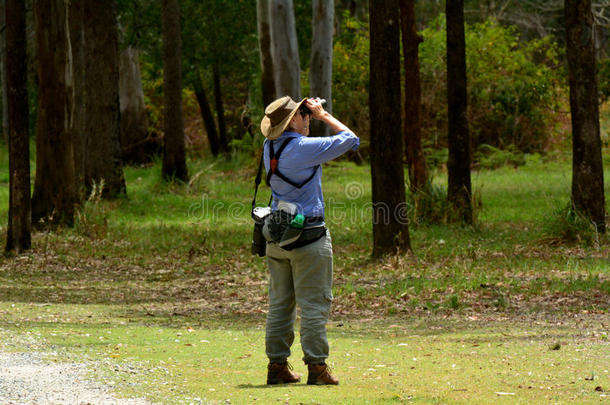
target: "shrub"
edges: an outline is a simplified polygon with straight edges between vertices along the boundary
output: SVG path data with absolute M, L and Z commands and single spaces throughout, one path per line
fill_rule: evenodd
M 573 205 L 570 204 L 566 207 L 557 209 L 553 215 L 542 225 L 544 237 L 543 241 L 558 244 L 575 244 L 589 246 L 600 246 L 600 235 L 594 223 L 581 213 L 574 209 Z
M 515 145 L 510 145 L 504 150 L 485 144 L 481 144 L 474 156 L 474 160 L 479 168 L 486 169 L 493 169 L 505 166 L 511 166 L 518 167 L 524 165 L 526 161 L 525 155 L 515 147 Z
M 516 28 L 502 26 L 493 20 L 473 25 L 466 25 L 469 118 L 473 148 L 477 150 L 483 143 L 499 150 L 520 151 L 526 153 L 539 152 L 544 150 L 561 116 L 555 112 L 559 103 L 562 99 L 563 73 L 558 67 L 558 51 L 551 38 L 522 42 Z M 368 103 L 369 63 L 369 36 L 367 23 L 351 18 L 346 14 L 335 40 L 333 63 L 333 106 L 335 114 L 366 141 L 370 130 Z M 446 48 L 445 18 L 442 14 L 423 31 L 424 41 L 420 47 L 420 58 L 422 89 L 422 136 L 428 152 L 447 147 Z M 446 162 L 441 160 L 428 163 L 434 166 Z M 475 158 L 485 157 L 486 153 L 480 153 Z
M 472 142 L 476 150 L 483 143 L 503 150 L 511 145 L 522 152 L 543 151 L 557 117 L 553 109 L 559 104 L 560 94 L 557 90 L 561 82 L 561 72 L 556 66 L 558 62 L 558 51 L 549 38 L 527 42 L 521 42 L 516 28 L 502 26 L 492 20 L 466 27 L 467 58 L 469 118 Z M 446 102 L 446 35 L 445 18 L 442 14 L 423 31 L 424 41 L 420 48 L 422 91 L 423 134 L 427 139 L 436 141 L 436 146 L 444 146 L 446 142 L 447 113 Z
M 367 23 L 353 18 L 346 14 L 343 19 L 339 32 L 334 42 L 333 55 L 333 113 L 357 134 L 365 139 L 369 139 L 370 126 L 369 119 L 369 94 L 368 90 L 369 80 L 369 33 Z

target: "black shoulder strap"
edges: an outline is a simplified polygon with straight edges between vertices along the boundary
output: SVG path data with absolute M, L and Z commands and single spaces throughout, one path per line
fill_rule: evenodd
M 270 169 L 267 174 L 266 180 L 266 184 L 270 187 L 270 180 L 272 175 L 276 175 L 282 180 L 296 188 L 302 188 L 306 184 L 313 179 L 316 173 L 319 166 L 317 166 L 309 177 L 301 183 L 297 183 L 287 178 L 284 174 L 279 171 L 278 167 L 279 159 L 281 154 L 285 148 L 295 137 L 291 137 L 286 139 L 280 147 L 277 152 L 274 152 L 273 141 L 269 141 L 270 163 Z
M 252 202 L 252 209 L 256 208 L 255 207 L 258 188 L 261 182 L 262 175 L 262 171 L 264 155 L 264 146 L 262 150 L 257 173 L 255 180 L 255 190 Z M 273 196 L 271 194 L 270 199 L 268 205 L 271 205 L 272 200 Z
M 273 174 L 275 174 L 282 178 L 282 176 L 277 169 L 279 159 L 282 153 L 285 148 L 295 137 L 291 137 L 286 139 L 280 147 L 277 152 L 274 152 L 273 140 L 269 141 L 269 147 L 270 159 L 269 163 L 270 169 L 267 174 L 266 180 L 266 184 L 270 187 L 270 179 Z

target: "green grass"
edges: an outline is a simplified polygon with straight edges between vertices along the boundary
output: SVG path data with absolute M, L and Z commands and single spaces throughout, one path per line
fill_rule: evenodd
M 262 316 L 211 321 L 190 317 L 149 318 L 130 307 L 63 305 L 1 304 L 0 311 L 7 319 L 0 330 L 6 350 L 19 350 L 19 336 L 27 337 L 29 350 L 55 351 L 51 359 L 62 361 L 78 359 L 93 361 L 97 368 L 96 375 L 111 383 L 125 396 L 143 396 L 161 403 L 205 403 L 339 403 L 343 404 L 440 403 L 458 404 L 485 403 L 596 403 L 605 398 L 594 387 L 607 387 L 610 382 L 607 331 L 596 322 L 600 319 L 579 320 L 543 319 L 531 324 L 516 320 L 496 321 L 471 316 L 470 320 L 446 319 L 375 321 L 333 321 L 329 326 L 329 338 L 332 348 L 331 363 L 341 383 L 338 387 L 309 387 L 303 384 L 272 387 L 265 385 L 266 361 L 263 353 L 264 331 Z M 300 346 L 297 342 L 293 348 L 292 361 L 296 371 L 303 375 L 305 368 L 300 360 Z
M 207 159 L 188 162 L 192 180 L 188 185 L 168 185 L 161 181 L 159 161 L 147 168 L 125 168 L 128 196 L 114 201 L 91 200 L 79 209 L 75 228 L 33 233 L 33 251 L 16 257 L 0 258 L 0 342 L 4 350 L 25 350 L 37 346 L 44 352 L 56 352 L 57 360 L 90 359 L 96 364 L 95 377 L 115 381 L 116 390 L 127 396 L 144 396 L 162 403 L 190 403 L 199 398 L 205 403 L 344 403 L 595 403 L 605 398 L 594 387 L 609 389 L 607 366 L 610 289 L 610 250 L 607 236 L 592 244 L 565 244 L 545 234 L 546 226 L 569 200 L 571 165 L 563 159 L 552 162 L 530 159 L 524 167 L 473 172 L 473 185 L 481 200 L 476 226 L 409 224 L 414 254 L 393 255 L 382 259 L 371 259 L 370 168 L 343 162 L 325 165 L 323 185 L 335 254 L 335 299 L 330 327 L 331 361 L 342 383 L 339 387 L 265 387 L 264 320 L 267 274 L 264 260 L 250 255 L 251 222 L 249 212 L 255 167 L 248 159 L 237 157 L 230 161 Z M 0 235 L 6 234 L 8 187 L 0 187 Z M 6 154 L 0 154 L 0 184 L 8 185 Z M 304 373 L 297 343 L 292 360 L 298 372 Z M 265 186 L 259 192 L 259 205 L 267 202 L 269 191 Z M 445 185 L 447 176 L 439 172 L 434 181 Z M 560 350 L 548 349 L 559 342 Z

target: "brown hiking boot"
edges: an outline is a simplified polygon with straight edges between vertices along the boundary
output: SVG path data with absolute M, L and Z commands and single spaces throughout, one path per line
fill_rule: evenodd
M 292 371 L 292 366 L 287 362 L 282 363 L 269 363 L 268 367 L 267 382 L 268 385 L 278 384 L 295 383 L 300 381 L 300 376 Z
M 339 380 L 330 374 L 330 367 L 324 363 L 319 364 L 308 364 L 308 371 L 309 371 L 307 383 L 309 385 L 339 385 Z

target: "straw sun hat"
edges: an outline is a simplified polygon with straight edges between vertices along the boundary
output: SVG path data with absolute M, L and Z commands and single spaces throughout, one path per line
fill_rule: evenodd
M 306 98 L 297 103 L 288 96 L 284 96 L 274 101 L 267 106 L 265 110 L 265 116 L 261 122 L 261 132 L 267 139 L 272 140 L 278 138 L 285 130 L 301 105 L 308 99 Z

